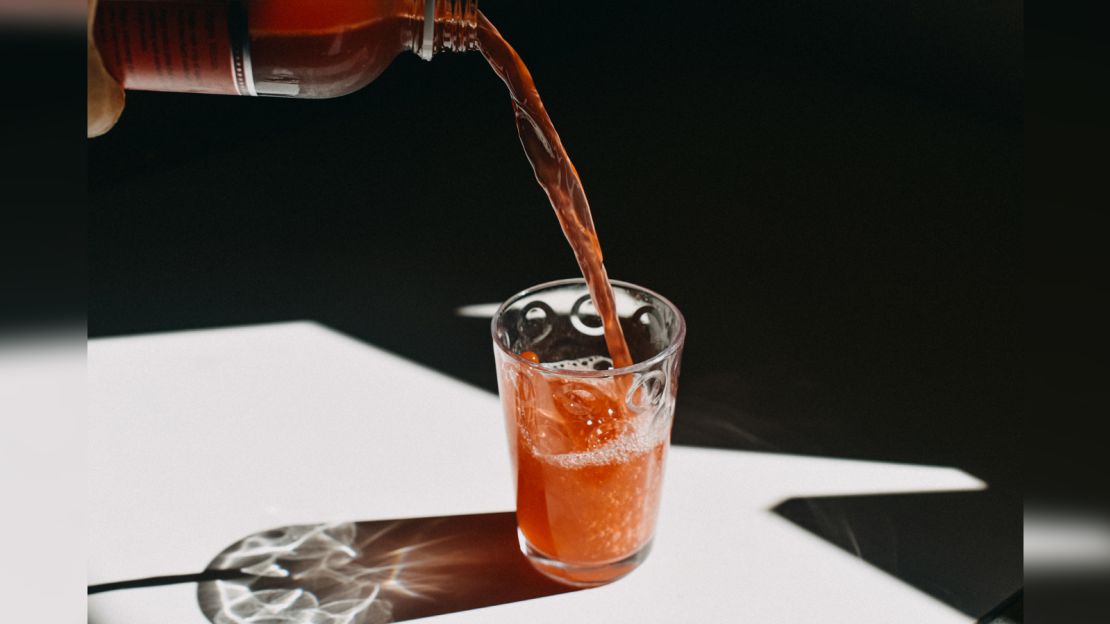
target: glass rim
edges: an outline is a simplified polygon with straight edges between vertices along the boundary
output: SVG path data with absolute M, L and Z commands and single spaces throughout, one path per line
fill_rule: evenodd
M 529 295 L 556 287 L 572 285 L 586 286 L 585 279 L 580 277 L 549 281 L 529 287 L 509 297 L 498 307 L 491 320 L 491 336 L 495 347 L 515 361 L 538 371 L 553 375 L 586 378 L 603 378 L 620 376 L 643 371 L 668 358 L 678 351 L 683 345 L 686 332 L 686 322 L 681 312 L 669 299 L 650 289 L 632 283 L 619 280 L 609 280 L 611 285 L 647 294 L 668 307 L 674 312 L 677 323 L 677 331 L 666 347 L 656 354 L 649 358 L 625 367 L 602 370 L 558 370 L 549 368 L 520 356 L 499 340 L 497 332 L 498 325 L 507 307 Z

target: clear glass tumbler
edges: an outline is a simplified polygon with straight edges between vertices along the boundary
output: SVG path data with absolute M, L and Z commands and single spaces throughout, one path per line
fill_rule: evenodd
M 624 368 L 611 369 L 601 323 L 582 278 L 538 284 L 510 298 L 497 310 L 492 325 L 500 397 L 504 407 L 516 488 L 518 533 L 522 551 L 539 571 L 559 581 L 576 586 L 592 586 L 610 582 L 632 572 L 647 556 L 653 539 L 676 396 L 686 322 L 676 307 L 657 293 L 631 284 L 613 281 L 618 315 L 635 364 Z

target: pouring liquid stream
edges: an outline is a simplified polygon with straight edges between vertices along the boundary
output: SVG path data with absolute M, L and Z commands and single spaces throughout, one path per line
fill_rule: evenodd
M 580 179 L 546 111 L 530 73 L 521 58 L 483 14 L 479 12 L 477 34 L 478 49 L 509 90 L 520 140 L 538 182 L 547 195 L 580 268 L 597 311 L 603 322 L 605 340 L 614 368 L 623 368 L 633 363 L 617 314 L 614 293 L 604 265 L 602 251 L 588 202 Z

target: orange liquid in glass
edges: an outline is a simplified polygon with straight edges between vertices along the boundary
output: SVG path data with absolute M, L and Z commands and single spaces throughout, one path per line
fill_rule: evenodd
M 514 363 L 516 368 L 502 384 L 502 396 L 509 418 L 510 442 L 516 466 L 517 516 L 519 528 L 533 548 L 558 561 L 588 567 L 619 561 L 639 551 L 653 536 L 656 521 L 669 432 L 665 424 L 637 422 L 638 418 L 652 418 L 652 414 L 634 414 L 624 403 L 624 378 L 577 380 L 558 379 Z M 572 575 L 546 570 L 577 583 L 611 580 L 607 578 L 583 578 L 579 572 Z M 612 569 L 599 573 L 612 576 Z

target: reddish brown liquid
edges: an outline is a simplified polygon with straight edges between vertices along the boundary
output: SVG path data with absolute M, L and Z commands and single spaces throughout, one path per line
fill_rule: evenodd
M 638 564 L 630 558 L 647 545 L 654 531 L 667 444 L 667 430 L 638 431 L 625 400 L 629 379 L 627 375 L 577 382 L 549 377 L 508 359 L 498 386 L 506 412 L 516 478 L 518 526 L 532 549 L 575 567 L 540 565 L 545 574 L 576 584 L 606 583 L 626 574 Z M 532 78 L 520 57 L 483 15 L 479 14 L 477 39 L 479 49 L 510 91 L 519 137 L 541 187 L 546 192 L 575 255 L 605 329 L 605 341 L 615 368 L 633 364 L 616 312 L 614 294 L 606 273 L 599 241 L 582 183 L 543 105 Z M 539 362 L 535 352 L 521 355 L 532 362 Z
M 625 401 L 625 376 L 576 380 L 549 377 L 514 359 L 501 360 L 499 388 L 506 415 L 516 479 L 516 514 L 519 527 L 532 549 L 578 568 L 574 570 L 544 567 L 545 573 L 576 584 L 606 583 L 630 571 L 637 563 L 609 567 L 646 547 L 654 533 L 666 456 L 669 425 L 633 412 Z
M 555 211 L 563 231 L 574 253 L 598 312 L 604 324 L 606 343 L 615 368 L 632 365 L 632 360 L 616 312 L 614 293 L 608 279 L 598 238 L 587 199 L 579 177 L 545 109 L 529 71 L 520 57 L 485 16 L 478 13 L 478 46 L 483 55 L 510 91 L 519 137 L 539 183 L 547 195 Z
M 375 80 L 401 52 L 411 47 L 413 16 L 409 13 L 413 3 L 402 0 L 351 1 L 274 2 L 269 0 L 248 0 L 248 13 L 254 78 L 260 94 L 281 94 L 280 85 L 287 84 L 292 89 L 286 94 L 301 97 L 333 97 L 355 91 Z

